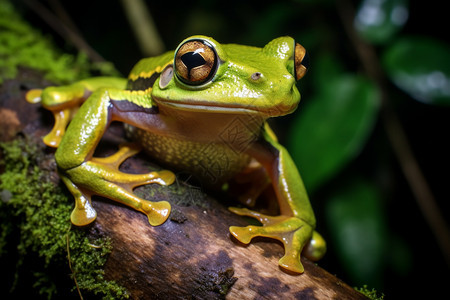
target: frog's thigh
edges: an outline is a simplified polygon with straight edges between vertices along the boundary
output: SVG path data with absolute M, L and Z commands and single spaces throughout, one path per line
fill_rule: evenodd
M 258 219 L 264 226 L 230 227 L 231 234 L 243 243 L 249 243 L 251 239 L 257 236 L 267 237 L 279 240 L 284 242 L 285 254 L 279 261 L 279 266 L 296 273 L 302 273 L 304 269 L 300 261 L 300 256 L 304 246 L 308 243 L 311 238 L 315 224 L 314 214 L 312 210 L 300 176 L 296 167 L 286 149 L 279 144 L 269 134 L 265 134 L 264 139 L 255 144 L 249 151 L 249 154 L 258 159 L 265 168 L 270 177 L 279 203 L 281 214 L 280 216 L 271 216 L 262 214 L 258 212 L 240 208 L 230 208 L 234 213 L 245 216 L 249 216 Z

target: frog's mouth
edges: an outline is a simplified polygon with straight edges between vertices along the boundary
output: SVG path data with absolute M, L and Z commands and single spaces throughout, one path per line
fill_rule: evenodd
M 181 110 L 200 112 L 219 113 L 242 114 L 261 114 L 273 117 L 280 116 L 288 114 L 292 112 L 297 108 L 297 104 L 291 106 L 281 105 L 269 107 L 262 107 L 256 106 L 227 103 L 227 104 L 215 102 L 199 101 L 198 100 L 194 101 L 185 100 L 181 101 L 162 99 L 158 98 L 154 98 L 155 102 L 160 106 L 162 105 L 172 107 Z

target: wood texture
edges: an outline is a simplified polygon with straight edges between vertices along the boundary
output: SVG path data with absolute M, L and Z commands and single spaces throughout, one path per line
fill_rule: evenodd
M 227 205 L 214 199 L 195 188 L 177 181 L 179 188 L 170 188 L 155 186 L 140 187 L 135 191 L 142 196 L 149 197 L 153 200 L 166 200 L 172 203 L 172 214 L 167 222 L 157 227 L 150 226 L 145 215 L 106 199 L 94 198 L 93 205 L 98 214 L 97 220 L 85 229 L 92 236 L 107 236 L 111 238 L 113 249 L 107 261 L 105 268 L 106 277 L 127 288 L 131 299 L 327 299 L 366 299 L 365 297 L 338 279 L 310 261 L 304 259 L 305 273 L 301 275 L 288 274 L 280 269 L 277 262 L 284 252 L 281 244 L 265 239 L 254 239 L 250 245 L 243 245 L 229 235 L 228 229 L 230 225 L 247 226 L 247 220 L 228 211 Z M 24 98 L 26 90 L 42 83 L 31 83 L 23 79 L 5 82 L 1 88 L 0 111 L 1 141 L 11 140 L 18 134 L 41 136 L 49 129 L 51 116 L 37 105 L 27 104 Z M 148 171 L 147 157 L 139 155 L 125 162 L 122 170 L 135 173 Z M 104 148 L 107 148 L 118 140 L 116 131 Z

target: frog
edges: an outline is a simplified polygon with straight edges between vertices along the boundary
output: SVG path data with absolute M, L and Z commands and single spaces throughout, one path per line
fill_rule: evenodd
M 26 98 L 30 103 L 38 103 L 53 113 L 55 121 L 53 128 L 43 139 L 46 145 L 56 148 L 55 159 L 60 177 L 75 199 L 75 206 L 69 218 L 75 226 L 87 226 L 98 217 L 91 201 L 93 195 L 105 197 L 144 213 L 153 227 L 163 224 L 169 217 L 171 206 L 167 201 L 153 201 L 139 197 L 132 192 L 137 186 L 149 184 L 170 185 L 177 179 L 173 171 L 162 170 L 141 174 L 130 174 L 119 170 L 120 165 L 128 158 L 144 150 L 148 156 L 170 169 L 188 171 L 197 176 L 205 185 L 222 188 L 240 179 L 251 183 L 248 192 L 242 192 L 240 199 L 247 205 L 228 208 L 235 214 L 256 219 L 261 225 L 229 226 L 230 235 L 242 243 L 249 244 L 255 236 L 279 240 L 284 245 L 284 254 L 279 260 L 279 267 L 289 273 L 300 274 L 304 272 L 301 255 L 315 261 L 321 258 L 326 250 L 326 242 L 316 230 L 316 219 L 300 174 L 292 158 L 268 124 L 269 119 L 289 114 L 295 111 L 300 101 L 300 94 L 296 84 L 308 71 L 308 56 L 304 47 L 289 36 L 276 38 L 262 47 L 233 44 L 221 44 L 211 37 L 196 35 L 184 39 L 176 49 L 154 57 L 141 59 L 132 69 L 128 78 L 112 77 L 93 77 L 62 86 L 53 86 L 28 91 Z M 95 150 L 105 132 L 112 122 L 123 122 L 128 137 L 132 142 L 121 144 L 116 153 L 106 157 L 94 157 Z M 251 209 L 257 198 L 269 188 L 279 207 L 279 215 L 270 215 Z

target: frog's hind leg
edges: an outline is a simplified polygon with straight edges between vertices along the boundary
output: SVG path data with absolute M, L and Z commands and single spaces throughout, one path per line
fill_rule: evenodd
M 168 185 L 174 182 L 175 177 L 173 173 L 169 171 L 152 172 L 144 174 L 130 174 L 119 171 L 119 167 L 126 159 L 140 151 L 140 147 L 135 144 L 129 143 L 121 145 L 119 150 L 114 154 L 108 157 L 102 158 L 94 157 L 88 162 L 83 163 L 82 165 L 66 172 L 72 176 L 84 173 L 86 168 L 99 174 L 100 178 L 87 176 L 85 179 L 90 185 L 95 184 L 97 187 L 95 194 L 106 197 L 122 203 L 146 214 L 151 225 L 156 226 L 165 222 L 170 212 L 170 205 L 167 201 L 153 202 L 134 196 L 133 189 L 138 186 L 153 183 L 157 183 L 163 185 Z M 78 183 L 78 186 L 74 185 L 71 180 L 62 175 L 63 180 L 75 198 L 75 207 L 71 215 L 71 220 L 74 225 L 83 226 L 88 224 L 95 220 L 96 213 L 91 204 L 91 196 L 94 195 L 83 188 L 83 183 Z
M 252 238 L 259 236 L 276 239 L 284 243 L 285 254 L 279 261 L 279 266 L 286 270 L 296 273 L 301 273 L 305 270 L 300 259 L 302 253 L 309 258 L 317 260 L 323 256 L 326 250 L 326 244 L 322 237 L 314 230 L 316 221 L 304 186 L 295 164 L 286 149 L 279 144 L 272 136 L 270 132 L 266 130 L 263 134 L 263 139 L 249 147 L 248 153 L 259 161 L 265 168 L 270 177 L 274 193 L 277 199 L 280 212 L 280 216 L 271 216 L 243 208 L 229 208 L 236 214 L 255 218 L 261 222 L 262 226 L 230 227 L 230 233 L 241 242 L 246 244 L 250 242 Z

